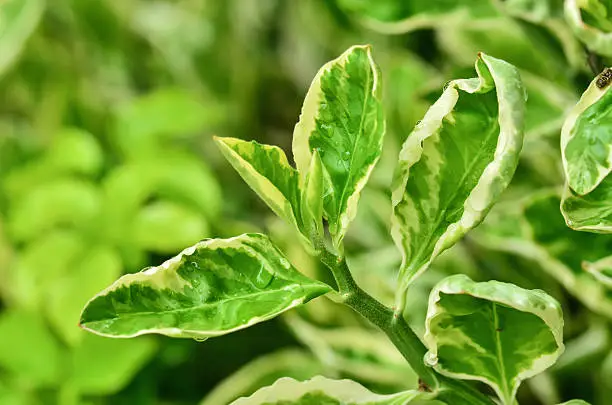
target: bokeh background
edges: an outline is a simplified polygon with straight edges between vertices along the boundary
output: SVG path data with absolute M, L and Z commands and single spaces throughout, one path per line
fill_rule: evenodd
M 149 336 L 128 340 L 103 339 L 78 329 L 79 312 L 88 299 L 122 274 L 155 265 L 203 238 L 232 236 L 249 231 L 269 232 L 301 271 L 329 282 L 329 274 L 304 253 L 291 229 L 275 218 L 216 151 L 212 135 L 253 139 L 290 150 L 291 137 L 308 85 L 320 66 L 354 44 L 371 43 L 384 76 L 387 134 L 382 158 L 361 201 L 359 214 L 346 239 L 350 265 L 359 281 L 383 302 L 392 300 L 399 255 L 388 234 L 390 214 L 389 186 L 399 147 L 448 80 L 474 76 L 473 65 L 479 50 L 518 65 L 529 92 L 525 147 L 516 177 L 500 205 L 483 226 L 438 260 L 410 293 L 405 315 L 415 329 L 421 331 L 430 286 L 446 275 L 463 271 L 478 280 L 497 279 L 529 288 L 542 288 L 560 300 L 565 310 L 567 351 L 554 368 L 521 386 L 520 404 L 547 405 L 578 397 L 601 405 L 612 404 L 612 368 L 611 343 L 612 295 L 580 269 L 581 260 L 606 256 L 612 245 L 610 237 L 573 232 L 566 228 L 558 208 L 558 187 L 563 184 L 558 145 L 563 117 L 593 77 L 584 49 L 564 21 L 561 1 L 415 0 L 4 0 L 0 2 L 0 405 L 186 404 L 223 405 L 283 376 L 305 379 L 317 374 L 352 378 L 381 393 L 416 387 L 416 377 L 387 339 L 349 311 L 322 297 L 299 311 L 231 335 L 202 342 Z M 528 248 L 512 249 L 505 241 L 507 237 L 522 238 Z M 515 224 L 529 224 L 530 232 L 518 235 Z

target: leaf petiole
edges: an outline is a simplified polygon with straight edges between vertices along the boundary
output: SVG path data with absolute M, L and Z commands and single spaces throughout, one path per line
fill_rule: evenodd
M 398 311 L 394 311 L 377 300 L 365 291 L 356 283 L 344 258 L 336 255 L 326 249 L 318 249 L 320 261 L 331 270 L 338 288 L 342 303 L 348 306 L 378 327 L 386 334 L 414 370 L 428 387 L 443 394 L 452 404 L 493 405 L 493 401 L 473 387 L 468 383 L 444 377 L 425 364 L 424 359 L 427 349 L 421 340 L 405 321 Z

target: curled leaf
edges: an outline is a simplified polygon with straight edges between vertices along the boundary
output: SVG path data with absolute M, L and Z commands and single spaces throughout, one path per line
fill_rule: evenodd
M 443 93 L 408 137 L 400 153 L 393 189 L 393 236 L 404 257 L 400 272 L 400 286 L 397 293 L 399 301 L 413 280 L 426 269 L 437 256 L 453 245 L 471 229 L 480 223 L 512 178 L 518 162 L 518 156 L 522 146 L 525 97 L 524 89 L 517 68 L 503 61 L 481 53 L 476 63 L 478 78 L 455 80 L 450 82 Z

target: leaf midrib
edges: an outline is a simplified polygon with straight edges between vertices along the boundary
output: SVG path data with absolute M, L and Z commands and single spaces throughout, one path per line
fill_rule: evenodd
M 457 187 L 454 191 L 444 207 L 440 212 L 436 219 L 433 227 L 427 238 L 426 243 L 421 244 L 421 247 L 415 256 L 415 260 L 412 260 L 409 269 L 414 268 L 414 264 L 422 261 L 423 254 L 431 243 L 435 233 L 435 231 L 440 225 L 448 208 L 457 196 L 461 187 Z M 485 149 L 481 147 L 463 175 L 458 184 L 463 184 L 468 175 L 472 172 L 481 155 L 484 154 Z M 494 125 L 491 129 L 489 135 L 487 135 L 481 144 L 482 145 L 486 144 L 492 135 L 496 134 L 498 125 Z M 482 176 L 479 176 L 479 180 L 477 184 L 479 183 Z M 467 196 L 471 195 L 471 191 Z
M 503 392 L 504 397 L 502 400 L 504 404 L 511 405 L 512 401 L 512 397 L 511 399 L 506 375 L 506 371 L 504 362 L 503 357 L 503 351 L 501 339 L 501 334 L 502 330 L 499 323 L 499 319 L 497 311 L 497 303 L 493 302 L 492 305 L 493 321 L 493 331 L 496 348 L 496 355 L 498 358 L 500 375 L 502 380 L 502 384 L 501 388 Z
M 351 152 L 351 157 L 349 161 L 349 170 L 348 175 L 346 180 L 339 200 L 340 204 L 339 208 L 343 207 L 347 188 L 348 188 L 349 180 L 353 178 L 355 173 L 352 171 L 353 165 L 353 161 L 355 157 L 357 149 L 358 142 L 361 138 L 363 133 L 363 126 L 366 115 L 367 106 L 369 99 L 373 96 L 370 88 L 373 82 L 373 73 L 371 65 L 368 59 L 368 73 L 367 84 L 364 88 L 364 101 L 362 107 L 362 111 L 359 128 L 358 130 L 356 139 Z M 337 212 L 342 212 L 341 208 Z M 339 157 L 342 159 L 342 156 Z
M 114 321 L 120 319 L 127 319 L 144 315 L 161 314 L 178 313 L 192 311 L 197 311 L 204 308 L 212 306 L 217 306 L 229 302 L 237 300 L 247 300 L 261 295 L 265 295 L 279 292 L 284 290 L 285 288 L 267 291 L 260 291 L 240 296 L 232 297 L 212 302 L 208 302 L 187 308 L 181 308 L 163 311 L 145 311 L 126 313 L 125 315 L 105 318 L 97 320 L 88 321 L 83 323 L 85 325 L 97 322 L 101 322 Z M 314 287 L 323 287 L 316 284 L 309 285 L 296 285 L 305 290 Z M 306 297 L 305 293 L 302 298 Z

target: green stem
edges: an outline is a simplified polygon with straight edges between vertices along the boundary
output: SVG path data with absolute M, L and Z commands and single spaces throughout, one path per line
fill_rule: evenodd
M 408 362 L 412 368 L 427 385 L 434 390 L 439 389 L 443 397 L 448 399 L 449 403 L 467 403 L 473 405 L 493 405 L 493 401 L 466 382 L 451 379 L 438 374 L 423 362 L 427 349 L 420 339 L 399 313 L 395 313 L 359 287 L 352 276 L 344 258 L 339 257 L 322 248 L 319 258 L 332 272 L 335 279 L 344 304 L 356 311 L 382 330 L 389 338 Z

